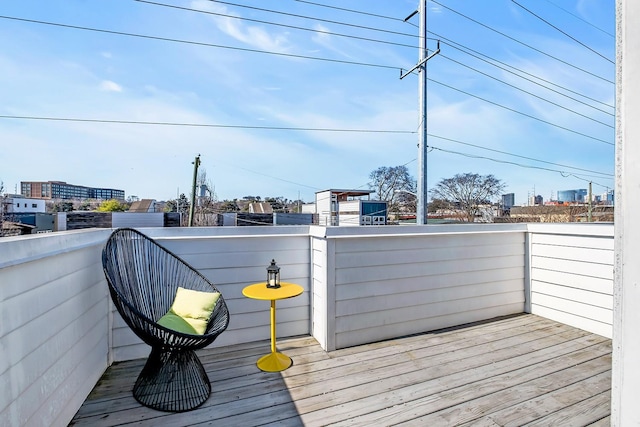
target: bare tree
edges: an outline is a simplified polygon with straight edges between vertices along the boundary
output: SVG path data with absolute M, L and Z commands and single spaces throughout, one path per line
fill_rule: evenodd
M 487 175 L 483 176 L 475 173 L 466 173 L 464 174 L 457 174 L 451 178 L 443 179 L 436 184 L 429 192 L 432 199 L 442 199 L 452 203 L 465 214 L 467 222 L 473 222 L 475 218 L 480 212 L 480 205 L 491 203 L 491 199 L 501 194 L 506 186 L 503 182 L 492 175 Z
M 376 192 L 379 199 L 389 202 L 389 212 L 398 211 L 399 203 L 408 208 L 412 206 L 415 213 L 415 205 L 416 181 L 409 173 L 408 168 L 404 165 L 392 167 L 380 167 L 370 173 L 370 180 L 369 187 Z

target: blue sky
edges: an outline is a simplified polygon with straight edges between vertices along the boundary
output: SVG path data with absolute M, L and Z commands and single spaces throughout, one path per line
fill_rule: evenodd
M 208 1 L 157 0 L 152 3 L 129 0 L 6 0 L 0 3 L 0 138 L 3 153 L 0 179 L 11 194 L 22 181 L 59 180 L 78 185 L 124 189 L 127 195 L 168 201 L 180 193 L 189 194 L 195 155 L 201 155 L 201 165 L 220 200 L 260 195 L 312 201 L 316 191 L 332 188 L 368 188 L 369 173 L 381 166 L 407 165 L 414 178 L 417 174 L 419 112 L 417 74 L 399 80 L 400 69 L 411 69 L 418 59 L 418 17 L 402 22 L 419 5 L 417 0 L 334 1 L 256 0 Z M 516 193 L 516 204 L 523 204 L 534 191 L 547 200 L 559 190 L 586 188 L 591 180 L 596 195 L 614 187 L 614 151 L 615 9 L 613 0 L 441 0 L 427 2 L 428 48 L 434 51 L 439 38 L 441 54 L 428 61 L 428 130 L 427 187 L 459 173 L 493 174 L 507 184 L 506 192 Z M 49 120 L 45 118 L 162 123 L 173 125 L 134 124 Z

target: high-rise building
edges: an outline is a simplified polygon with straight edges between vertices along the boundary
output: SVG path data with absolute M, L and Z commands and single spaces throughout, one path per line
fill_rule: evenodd
M 557 200 L 560 202 L 576 202 L 583 203 L 586 201 L 586 197 L 588 193 L 587 189 L 576 189 L 570 190 L 558 191 L 557 196 Z
M 503 194 L 502 197 L 502 209 L 507 210 L 508 210 L 515 205 L 515 194 L 513 193 L 509 193 L 507 194 Z
M 124 200 L 125 196 L 124 190 L 88 187 L 69 184 L 61 181 L 32 182 L 26 181 L 21 181 L 21 195 L 25 197 L 45 199 L 91 199 L 108 200 L 113 199 Z

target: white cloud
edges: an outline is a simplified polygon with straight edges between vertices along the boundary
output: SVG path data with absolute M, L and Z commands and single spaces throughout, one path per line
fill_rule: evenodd
M 286 33 L 277 34 L 269 32 L 263 28 L 257 26 L 245 25 L 242 20 L 230 16 L 239 16 L 238 14 L 229 12 L 227 8 L 209 1 L 192 1 L 192 7 L 201 10 L 207 10 L 219 14 L 230 15 L 224 16 L 211 15 L 218 28 L 227 35 L 241 42 L 261 50 L 280 52 L 286 52 L 291 50 L 291 46 Z
M 106 80 L 105 80 L 101 82 L 99 86 L 100 90 L 110 92 L 122 92 L 123 90 L 122 86 L 112 81 Z

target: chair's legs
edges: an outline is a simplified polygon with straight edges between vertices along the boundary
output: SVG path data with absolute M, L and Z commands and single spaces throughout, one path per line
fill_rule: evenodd
M 207 400 L 211 392 L 211 386 L 207 374 L 194 351 L 180 351 L 173 349 L 152 348 L 150 355 L 134 386 L 133 394 L 137 401 L 146 406 L 163 411 L 178 412 L 186 411 L 196 408 Z

